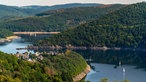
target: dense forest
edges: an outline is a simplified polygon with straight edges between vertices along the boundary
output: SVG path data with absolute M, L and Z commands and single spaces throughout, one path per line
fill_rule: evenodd
M 91 46 L 105 47 L 103 46 L 112 47 L 121 47 L 126 48 L 124 47 L 133 48 L 146 48 L 146 22 L 145 18 L 146 14 L 146 4 L 145 2 L 141 2 L 143 3 L 140 3 L 129 5 L 119 10 L 112 12 L 111 13 L 98 18 L 98 19 L 85 24 L 81 25 L 76 28 L 65 31 L 60 34 L 54 36 L 48 39 L 44 40 L 45 41 L 49 41 L 48 44 L 49 45 L 59 45 L 64 46 L 70 44 L 74 46 Z M 38 42 L 41 44 L 42 41 Z
M 13 32 L 9 31 L 10 30 L 2 29 L 1 27 L 0 32 L 0 40 L 1 38 L 5 38 L 5 37 L 13 35 Z
M 14 55 L 12 55 L 0 52 L 0 81 L 3 82 L 39 82 L 37 81 L 46 82 L 71 82 L 73 80 L 72 78 L 82 72 L 83 72 L 87 65 L 85 60 L 78 54 L 69 50 L 65 51 L 67 52 L 60 54 L 62 55 L 53 55 L 45 54 L 45 52 L 42 56 L 44 57 L 44 59 L 40 61 L 32 62 L 24 60 L 19 59 Z
M 91 20 L 93 20 L 97 18 L 102 15 L 104 15 L 115 10 L 121 9 L 119 8 L 126 6 L 124 5 L 114 4 L 116 5 L 106 5 L 90 7 L 80 7 L 65 9 L 60 9 L 56 10 L 48 11 L 41 13 L 40 13 L 35 16 L 22 19 L 15 20 L 11 21 L 8 21 L 4 23 L 1 23 L 0 26 L 3 28 L 5 28 L 11 31 L 61 31 L 66 30 L 66 29 L 75 27 L 80 24 L 83 24 Z

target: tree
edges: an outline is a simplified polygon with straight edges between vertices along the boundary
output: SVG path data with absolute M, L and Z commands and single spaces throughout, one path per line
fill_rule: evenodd
M 68 72 L 64 71 L 63 71 L 61 75 L 63 81 L 69 82 L 74 80 L 72 78 L 71 76 Z

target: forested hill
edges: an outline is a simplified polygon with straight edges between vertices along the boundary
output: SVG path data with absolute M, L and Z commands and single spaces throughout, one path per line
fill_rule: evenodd
M 65 4 L 50 6 L 36 6 L 38 5 L 34 6 L 21 6 L 23 7 L 12 6 L 0 5 L 0 19 L 1 17 L 14 16 L 22 16 L 35 15 L 35 14 L 43 12 L 49 10 L 54 10 L 62 8 L 66 8 L 79 7 L 95 6 L 99 6 L 103 4 L 89 4 L 91 3 L 87 4 L 89 3 L 85 4 L 76 3 L 72 3 L 70 4 Z
M 99 16 L 104 15 L 108 13 L 118 9 L 122 7 L 124 7 L 124 5 L 119 5 L 115 4 L 117 5 L 109 5 L 89 7 L 81 7 L 65 9 L 62 9 L 51 11 L 41 13 L 34 17 L 25 18 L 25 19 L 16 20 L 4 23 L 3 22 L 0 26 L 4 28 L 8 29 L 12 31 L 61 31 L 65 30 L 70 27 L 74 27 L 80 24 L 83 24 L 88 21 L 93 20 L 99 17 Z
M 1 18 L 0 22 L 8 21 L 13 20 L 20 19 L 21 17 L 21 19 L 26 17 L 33 16 L 38 13 L 45 12 L 43 11 L 56 10 L 62 8 L 66 8 L 81 7 L 85 7 L 96 6 L 100 6 L 103 4 L 97 4 L 89 3 L 85 4 L 75 3 L 71 3 L 69 4 L 64 4 L 49 6 L 41 6 L 37 5 L 25 6 L 19 6 L 21 7 L 16 6 L 12 6 L 2 5 L 0 3 L 0 18 Z
M 0 5 L 0 19 L 1 17 L 10 16 L 24 16 L 27 15 L 22 12 L 16 9 L 16 7 L 12 6 L 10 6 Z
M 83 25 L 81 25 L 74 29 L 63 32 L 60 34 L 56 35 L 53 37 L 49 38 L 49 40 L 48 40 L 50 44 L 59 45 L 67 45 L 69 44 L 77 46 L 97 46 L 101 47 L 105 46 L 110 47 L 121 47 L 140 48 L 146 48 L 146 3 L 144 2 L 140 2 L 142 3 L 133 4 L 125 7 L 121 9 L 111 13 L 99 18 L 99 19 Z
M 10 31 L 2 28 L 0 30 L 0 39 L 3 38 L 13 35 L 13 32 Z
M 73 82 L 73 77 L 77 76 L 79 74 L 84 71 L 87 65 L 86 61 L 84 60 L 82 56 L 74 52 L 67 50 L 65 53 L 61 53 L 56 55 L 46 54 L 42 54 L 43 60 L 35 61 L 35 62 L 24 60 L 23 60 L 20 58 L 18 58 L 14 55 L 7 54 L 0 52 L 0 81 L 3 82 L 40 82 Z M 33 56 L 32 54 L 31 56 Z M 35 57 L 34 59 L 36 59 Z
M 97 5 L 86 7 L 82 7 L 78 6 L 80 7 L 75 7 L 71 8 L 61 9 L 61 8 L 57 10 L 47 11 L 36 14 L 38 16 L 50 15 L 55 14 L 65 13 L 66 14 L 70 14 L 74 15 L 72 14 L 80 15 L 84 15 L 85 14 L 86 15 L 90 13 L 91 11 L 92 13 L 90 14 L 97 14 L 97 13 L 93 13 L 93 11 L 94 9 L 95 11 L 94 12 L 96 12 L 101 13 L 106 11 L 104 10 L 107 9 L 107 11 L 111 11 L 113 8 L 113 12 L 115 9 L 120 9 L 118 8 L 122 7 L 126 5 L 116 4 L 112 4 L 110 5 L 105 5 L 95 6 Z M 103 11 L 100 9 L 104 9 Z M 86 8 L 86 12 L 85 10 Z

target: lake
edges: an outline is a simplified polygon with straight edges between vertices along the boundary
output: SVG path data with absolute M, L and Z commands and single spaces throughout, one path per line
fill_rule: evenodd
M 87 75 L 85 79 L 86 81 L 90 80 L 92 82 L 100 82 L 100 79 L 103 78 L 108 78 L 109 82 L 114 82 L 112 81 L 117 80 L 119 82 L 120 82 L 125 79 L 131 80 L 129 81 L 132 82 L 146 82 L 145 75 L 146 77 L 146 72 L 142 69 L 136 69 L 136 66 L 125 65 L 120 67 L 114 68 L 114 65 L 105 64 L 95 63 L 91 63 L 90 65 L 95 67 L 93 71 L 92 69 L 88 75 Z M 125 73 L 124 75 L 123 68 L 125 68 Z
M 109 50 L 105 51 L 99 50 L 77 50 L 75 51 L 79 53 L 87 60 L 92 60 L 87 62 L 91 65 L 92 69 L 90 73 L 88 73 L 85 79 L 86 81 L 89 80 L 92 82 L 100 82 L 100 79 L 104 78 L 108 78 L 109 80 L 109 82 L 113 82 L 113 80 L 117 80 L 120 82 L 122 81 L 120 80 L 127 79 L 131 81 L 129 82 L 146 82 L 146 73 L 145 69 L 146 67 L 145 61 L 146 63 L 146 56 L 145 54 L 146 52 L 140 51 L 125 51 L 123 50 L 119 51 Z M 28 46 L 26 45 L 31 45 L 31 42 L 29 41 L 34 41 L 38 39 L 39 39 L 40 36 L 35 37 L 33 36 L 27 36 L 23 35 L 22 38 L 19 38 L 14 40 L 10 43 L 4 44 L 5 45 L 0 45 L 0 50 L 6 53 L 11 53 L 16 54 L 14 53 L 18 52 L 22 53 L 28 51 L 26 50 L 16 50 L 16 48 L 24 48 Z M 44 38 L 48 36 L 43 37 Z M 124 69 L 125 71 L 122 70 Z M 41 37 L 42 39 L 42 36 Z
M 89 80 L 92 82 L 100 82 L 99 80 L 102 78 L 108 78 L 109 80 L 109 82 L 113 82 L 115 80 L 119 80 L 117 81 L 121 82 L 121 80 L 126 79 L 130 80 L 130 82 L 146 82 L 145 75 L 146 77 L 146 71 L 145 71 L 146 66 L 145 61 L 146 63 L 146 52 L 142 51 L 136 51 L 114 50 L 105 50 L 107 51 L 99 50 L 77 50 L 76 52 L 80 53 L 86 60 L 92 60 L 87 62 L 91 65 L 91 66 L 93 70 L 87 75 L 85 79 L 86 81 Z M 125 71 L 125 76 L 123 76 L 123 67 Z
M 12 42 L 1 45 L 0 46 L 0 51 L 11 54 L 15 54 L 17 52 L 23 53 L 27 51 L 28 50 L 16 50 L 16 48 L 24 48 L 28 46 L 26 45 L 31 45 L 31 43 L 29 42 L 24 42 L 22 38 L 17 38 L 19 39 L 14 39 Z

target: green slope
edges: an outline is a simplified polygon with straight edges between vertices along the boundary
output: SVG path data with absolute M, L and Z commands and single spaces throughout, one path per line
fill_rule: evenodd
M 133 4 L 111 13 L 101 17 L 99 19 L 83 25 L 81 25 L 74 29 L 66 31 L 53 37 L 49 38 L 49 42 L 50 44 L 59 45 L 66 45 L 71 44 L 77 46 L 97 46 L 101 47 L 105 46 L 110 47 L 121 47 L 140 48 L 146 48 L 146 18 L 145 20 L 146 14 L 146 3 L 144 2 L 141 3 Z
M 125 5 L 103 5 L 105 6 L 94 7 L 96 6 L 92 7 L 79 7 L 75 8 L 63 9 L 55 10 L 41 13 L 34 17 L 25 18 L 25 19 L 16 20 L 4 23 L 1 24 L 1 27 L 8 29 L 12 31 L 62 31 L 68 29 L 69 27 L 71 28 L 76 26 L 80 24 L 82 24 L 88 21 L 93 20 L 96 18 L 98 18 L 100 16 L 108 13 L 118 9 L 124 6 Z
M 74 52 L 70 51 L 67 51 L 63 54 L 54 56 L 47 54 L 43 54 L 44 59 L 40 61 L 32 62 L 27 61 L 19 59 L 15 56 L 13 55 L 7 54 L 0 52 L 0 81 L 3 82 L 35 82 L 39 81 L 44 82 L 72 82 L 72 78 L 82 72 L 83 72 L 87 65 L 86 61 L 78 54 Z
M 1 38 L 5 38 L 5 37 L 13 35 L 13 32 L 9 31 L 10 30 L 2 29 L 1 27 L 0 32 L 0 40 Z
M 0 5 L 0 19 L 1 17 L 12 16 L 25 16 L 27 15 L 16 8 L 18 7 L 10 6 Z
M 0 5 L 0 10 L 1 8 L 0 13 L 0 19 L 1 17 L 10 16 L 21 16 L 34 15 L 38 13 L 39 13 L 50 10 L 54 10 L 62 8 L 66 8 L 79 7 L 95 6 L 99 6 L 103 4 L 92 4 L 88 3 L 90 4 L 86 3 L 88 4 L 73 3 L 71 4 L 64 4 L 60 5 L 48 6 L 38 6 L 40 5 L 32 6 L 34 5 L 30 6 L 21 6 L 23 7 L 12 6 Z
M 64 9 L 68 8 L 81 7 L 85 7 L 96 6 L 100 6 L 104 4 L 90 3 L 85 4 L 77 3 L 71 3 L 69 4 L 64 4 L 49 6 L 36 6 L 38 5 L 26 6 L 20 7 L 24 13 L 31 14 L 32 15 L 46 11 L 51 10 Z
M 22 6 L 20 7 L 16 6 L 12 6 L 0 5 L 0 18 L 1 18 L 0 22 L 8 21 L 13 20 L 14 20 L 30 16 L 33 16 L 38 13 L 45 12 L 43 11 L 56 10 L 62 8 L 66 8 L 81 7 L 86 7 L 95 6 L 99 6 L 103 4 L 94 4 L 90 3 L 84 4 L 76 3 L 72 3 L 70 4 L 65 4 L 50 6 L 41 6 L 37 5 L 27 6 Z

